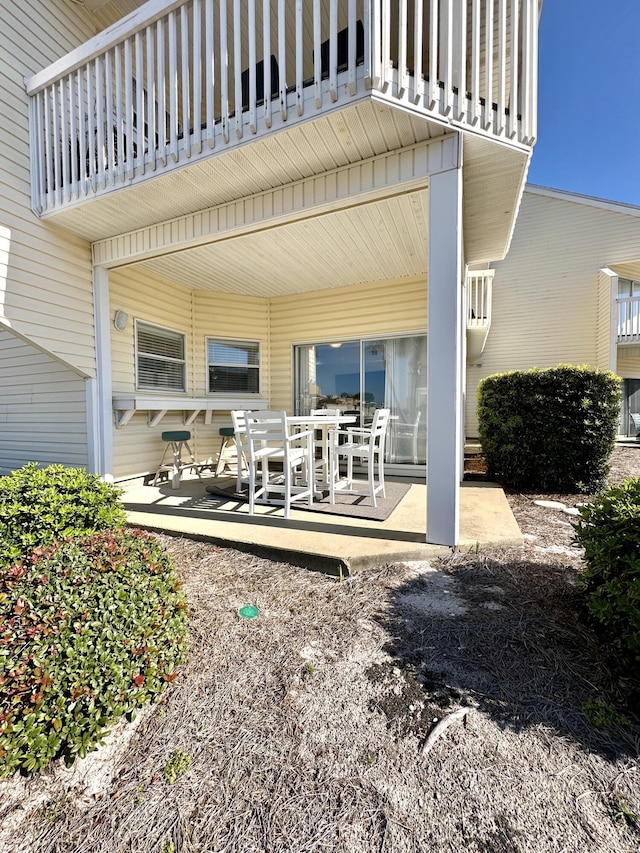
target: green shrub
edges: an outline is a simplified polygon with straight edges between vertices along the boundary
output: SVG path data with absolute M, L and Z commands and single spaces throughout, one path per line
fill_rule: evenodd
M 31 771 L 43 768 L 52 758 L 63 757 L 69 763 L 94 747 L 107 733 L 107 727 L 122 714 L 133 712 L 161 691 L 168 681 L 172 681 L 185 653 L 186 606 L 170 559 L 149 533 L 122 530 L 102 532 L 76 540 L 69 539 L 34 549 L 27 559 L 0 568 L 0 768 L 0 777 L 18 770 Z
M 55 465 L 41 468 L 35 463 L 30 463 L 10 474 L 0 478 L 0 565 L 19 559 L 34 547 L 45 545 L 59 539 L 123 527 L 126 517 L 120 500 L 121 490 L 112 484 L 101 481 L 97 475 L 89 474 L 84 470 Z
M 609 458 L 614 445 L 619 412 L 620 380 L 614 374 L 583 367 L 561 365 L 553 369 L 519 371 L 491 376 L 481 381 L 478 392 L 478 408 L 479 428 L 489 478 L 499 477 L 511 486 L 561 493 L 585 492 L 594 493 L 604 486 L 609 468 Z
M 580 508 L 580 518 L 575 527 L 575 542 L 584 548 L 585 570 L 581 577 L 580 586 L 586 594 L 588 609 L 604 628 L 609 639 L 635 668 L 640 664 L 640 479 L 631 479 L 620 485 L 603 490 L 590 504 Z

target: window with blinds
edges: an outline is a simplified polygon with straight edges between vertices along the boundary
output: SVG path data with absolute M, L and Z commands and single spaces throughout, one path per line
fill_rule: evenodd
M 183 333 L 142 322 L 136 321 L 136 376 L 137 388 L 142 390 L 186 391 L 186 337 Z
M 207 343 L 208 377 L 208 393 L 225 393 L 256 394 L 260 393 L 260 347 L 259 342 L 218 339 L 208 338 Z

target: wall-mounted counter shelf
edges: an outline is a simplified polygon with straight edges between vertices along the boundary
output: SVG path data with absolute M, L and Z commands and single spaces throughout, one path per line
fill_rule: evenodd
M 146 411 L 148 415 L 148 425 L 152 427 L 156 426 L 168 411 L 182 411 L 184 425 L 191 425 L 201 412 L 205 412 L 205 423 L 210 424 L 213 412 L 237 410 L 268 410 L 268 401 L 264 399 L 196 397 L 158 397 L 150 395 L 135 394 L 113 396 L 113 406 L 116 428 L 120 429 L 127 425 L 135 413 L 141 411 Z

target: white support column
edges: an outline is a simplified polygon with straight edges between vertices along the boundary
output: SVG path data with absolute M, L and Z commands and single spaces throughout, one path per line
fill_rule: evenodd
M 459 533 L 459 496 L 463 447 L 462 422 L 463 381 L 462 340 L 462 173 L 460 152 L 458 168 L 432 175 L 429 181 L 427 369 L 427 539 L 428 543 L 457 546 Z
M 87 397 L 87 404 L 92 408 L 88 415 L 89 445 L 94 450 L 90 455 L 90 463 L 95 472 L 107 479 L 113 479 L 112 393 L 111 370 L 110 335 L 109 271 L 99 267 L 94 267 L 93 280 L 94 318 L 96 357 L 96 380 L 90 382 Z
M 609 268 L 601 268 L 598 272 L 598 302 L 597 325 L 597 341 L 596 364 L 599 369 L 617 372 L 618 318 L 618 275 Z
M 617 353 L 618 331 L 618 275 L 612 273 L 610 277 L 609 288 L 609 315 L 610 319 L 609 336 L 609 348 L 608 369 L 615 373 L 617 370 Z

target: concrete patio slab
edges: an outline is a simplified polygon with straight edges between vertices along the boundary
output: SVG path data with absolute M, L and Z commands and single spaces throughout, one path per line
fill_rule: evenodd
M 205 486 L 216 481 L 211 477 L 184 479 L 177 491 L 168 482 L 155 487 L 139 483 L 119 484 L 125 488 L 123 499 L 130 524 L 154 531 L 204 539 L 219 544 L 334 573 L 341 571 L 351 572 L 391 562 L 428 559 L 449 554 L 450 548 L 425 543 L 426 502 L 426 485 L 413 482 L 408 492 L 385 521 L 375 521 L 292 509 L 289 519 L 283 518 L 283 508 L 262 505 L 250 516 L 246 502 L 231 499 L 222 505 L 213 506 Z M 461 527 L 459 549 L 522 546 L 522 536 L 502 489 L 494 483 L 463 483 L 460 504 Z

